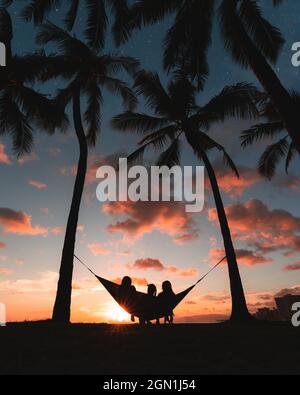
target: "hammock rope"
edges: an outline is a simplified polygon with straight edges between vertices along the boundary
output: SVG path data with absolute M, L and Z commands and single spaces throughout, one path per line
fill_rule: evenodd
M 200 283 L 211 273 L 227 259 L 227 256 L 225 256 L 213 267 L 202 277 L 195 283 L 194 287 L 198 285 Z M 98 275 L 93 272 L 81 259 L 74 254 L 74 257 L 89 271 L 95 276 L 98 278 Z
M 162 300 L 158 297 L 153 297 L 138 291 L 133 295 L 124 295 L 121 289 L 121 286 L 100 277 L 92 270 L 78 257 L 74 253 L 74 256 L 90 273 L 96 277 L 108 292 L 121 307 L 133 316 L 140 318 L 141 322 L 164 317 L 170 314 L 195 287 L 201 282 L 214 270 L 226 259 L 226 257 L 222 258 L 215 266 L 192 286 L 186 290 L 176 295 L 177 294 L 170 295 L 166 300 Z

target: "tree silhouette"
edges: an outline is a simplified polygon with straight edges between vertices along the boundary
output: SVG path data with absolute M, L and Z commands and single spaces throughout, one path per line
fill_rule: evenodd
M 259 1 L 251 0 L 221 0 L 219 8 L 220 24 L 222 36 L 226 50 L 230 53 L 234 61 L 243 67 L 251 69 L 269 96 L 281 117 L 296 149 L 300 152 L 300 135 L 298 131 L 298 108 L 290 94 L 281 82 L 271 65 L 276 63 L 285 40 L 278 29 L 270 24 L 264 17 Z M 189 59 L 191 77 L 196 79 L 200 88 L 208 75 L 207 51 L 211 41 L 212 22 L 215 8 L 217 2 L 213 0 L 138 0 L 132 7 L 130 13 L 130 21 L 128 25 L 130 30 L 161 21 L 170 14 L 175 14 L 175 20 L 165 37 L 165 45 L 164 64 L 166 71 L 176 68 L 178 59 L 182 58 Z M 271 0 L 274 6 L 280 5 L 283 0 Z
M 30 152 L 33 146 L 34 134 L 34 127 L 45 131 L 50 134 L 54 133 L 56 128 L 64 128 L 67 124 L 67 119 L 63 110 L 55 100 L 51 100 L 46 96 L 34 90 L 31 86 L 41 71 L 43 64 L 42 57 L 37 54 L 30 54 L 21 57 L 12 53 L 13 28 L 11 18 L 7 10 L 1 7 L 0 12 L 0 41 L 4 43 L 6 48 L 6 67 L 0 67 L 0 135 L 8 135 L 12 138 L 14 153 L 19 156 Z
M 126 107 L 132 109 L 136 103 L 136 99 L 132 91 L 127 87 L 126 83 L 115 77 L 120 70 L 132 73 L 136 72 L 138 62 L 132 58 L 121 56 L 103 54 L 90 48 L 81 41 L 71 36 L 64 30 L 51 23 L 43 25 L 37 37 L 37 42 L 42 45 L 52 42 L 57 44 L 57 55 L 46 58 L 46 69 L 43 74 L 43 79 L 46 80 L 58 77 L 62 77 L 68 81 L 67 86 L 59 91 L 56 100 L 65 107 L 71 102 L 73 107 L 73 122 L 80 149 L 80 153 L 72 201 L 68 219 L 61 262 L 60 273 L 57 292 L 53 313 L 53 320 L 59 322 L 70 322 L 70 312 L 73 268 L 73 261 L 78 218 L 87 168 L 88 144 L 95 146 L 101 127 L 101 106 L 103 99 L 103 87 L 117 95 L 121 96 Z M 84 112 L 84 123 L 82 119 L 82 104 L 80 100 L 86 96 L 86 108 Z
M 271 101 L 266 96 L 262 102 L 261 116 L 267 119 L 267 121 L 253 126 L 249 129 L 242 132 L 241 139 L 242 147 L 245 148 L 263 140 L 269 140 L 278 137 L 278 140 L 274 143 L 268 145 L 259 159 L 258 169 L 261 175 L 270 179 L 274 177 L 277 167 L 283 159 L 285 162 L 285 171 L 288 173 L 291 162 L 297 156 L 298 152 L 289 135 L 285 129 L 285 125 L 276 109 L 274 107 Z M 295 102 L 295 106 L 300 106 L 300 98 L 298 93 L 292 93 L 291 96 Z
M 33 21 L 34 25 L 39 25 L 43 23 L 53 11 L 59 8 L 66 4 L 68 9 L 65 16 L 64 21 L 65 26 L 68 31 L 73 30 L 79 11 L 81 5 L 85 6 L 87 13 L 87 20 L 85 32 L 85 37 L 89 47 L 96 50 L 103 49 L 108 25 L 108 14 L 110 10 L 113 14 L 114 20 L 112 31 L 115 42 L 118 45 L 128 37 L 129 33 L 129 9 L 127 0 L 38 0 L 32 0 L 23 8 L 21 15 L 25 21 Z M 14 0 L 2 0 L 1 2 L 4 7 L 10 6 Z
M 229 274 L 232 298 L 232 310 L 231 321 L 247 321 L 251 317 L 248 311 L 245 298 L 232 239 L 216 175 L 208 154 L 211 150 L 216 149 L 223 155 L 224 161 L 234 172 L 238 177 L 238 171 L 224 147 L 210 137 L 207 133 L 211 125 L 217 122 L 222 122 L 229 118 L 234 117 L 242 119 L 250 119 L 258 115 L 254 102 L 257 96 L 257 90 L 250 84 L 242 83 L 226 87 L 208 103 L 202 106 L 196 105 L 196 88 L 185 75 L 177 74 L 169 84 L 167 91 L 163 86 L 157 74 L 145 71 L 141 71 L 136 77 L 135 86 L 137 93 L 143 96 L 152 114 L 147 114 L 128 111 L 113 118 L 112 125 L 115 129 L 125 132 L 144 134 L 137 150 L 128 157 L 129 161 L 135 161 L 141 158 L 149 147 L 163 151 L 158 160 L 158 164 L 172 166 L 180 163 L 180 157 L 181 141 L 183 137 L 192 148 L 195 154 L 205 164 L 213 192 L 228 262 Z

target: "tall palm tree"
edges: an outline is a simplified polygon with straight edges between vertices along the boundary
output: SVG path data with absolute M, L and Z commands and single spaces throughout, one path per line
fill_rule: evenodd
M 297 156 L 298 152 L 294 144 L 286 130 L 285 125 L 278 112 L 274 107 L 271 101 L 266 96 L 262 102 L 261 116 L 267 119 L 266 122 L 254 125 L 249 129 L 242 132 L 241 139 L 242 147 L 245 148 L 263 140 L 268 140 L 278 138 L 276 142 L 268 145 L 265 149 L 260 158 L 258 165 L 259 174 L 269 179 L 274 177 L 277 167 L 282 160 L 285 160 L 285 171 L 288 173 L 291 162 Z M 292 93 L 291 96 L 294 101 L 296 106 L 300 106 L 300 96 L 296 93 Z
M 35 127 L 53 134 L 56 128 L 64 128 L 67 124 L 67 119 L 63 109 L 57 102 L 40 93 L 32 88 L 32 84 L 36 79 L 42 69 L 43 62 L 41 56 L 37 54 L 30 54 L 23 56 L 14 55 L 12 50 L 13 28 L 11 18 L 7 10 L 1 7 L 0 12 L 0 41 L 4 43 L 6 48 L 6 67 L 0 67 L 0 135 L 8 135 L 12 137 L 14 153 L 18 156 L 31 152 L 33 144 Z
M 129 13 L 128 0 L 40 0 L 32 0 L 23 8 L 22 13 L 23 18 L 27 21 L 33 21 L 35 25 L 41 25 L 50 14 L 50 13 L 60 7 L 66 4 L 68 9 L 64 20 L 65 26 L 68 31 L 72 31 L 78 15 L 81 4 L 85 6 L 87 13 L 87 23 L 85 31 L 85 36 L 89 47 L 98 50 L 104 47 L 106 33 L 108 25 L 108 19 L 109 11 L 113 12 L 114 22 L 112 27 L 112 31 L 114 38 L 116 44 L 120 44 L 124 39 L 128 38 L 129 30 Z M 6 7 L 10 6 L 14 0 L 1 0 L 2 5 Z
M 208 76 L 207 51 L 211 41 L 212 23 L 215 5 L 220 3 L 219 11 L 221 31 L 225 47 L 230 53 L 235 61 L 243 67 L 251 69 L 271 99 L 274 105 L 280 113 L 286 129 L 299 153 L 300 153 L 300 135 L 298 131 L 298 110 L 288 91 L 283 85 L 271 65 L 276 63 L 284 42 L 283 38 L 279 30 L 273 26 L 264 18 L 260 1 L 250 0 L 224 0 L 217 2 L 213 0 L 137 0 L 130 11 L 131 22 L 127 24 L 129 30 L 161 21 L 170 14 L 175 14 L 175 21 L 165 36 L 165 49 L 164 60 L 165 70 L 176 69 L 178 58 L 190 59 L 190 75 L 197 80 L 200 87 Z M 272 0 L 274 6 L 280 5 L 283 0 Z
M 228 263 L 232 300 L 232 311 L 231 320 L 236 321 L 242 321 L 249 320 L 251 316 L 248 311 L 232 239 L 216 175 L 208 154 L 211 150 L 216 149 L 223 155 L 224 161 L 234 172 L 238 177 L 238 171 L 224 147 L 212 139 L 207 133 L 211 125 L 216 122 L 222 122 L 231 117 L 250 119 L 258 114 L 254 103 L 257 93 L 256 89 L 250 84 L 242 83 L 224 88 L 221 92 L 206 104 L 202 106 L 196 105 L 196 96 L 197 90 L 185 75 L 177 75 L 169 84 L 168 89 L 164 88 L 157 74 L 142 71 L 136 76 L 135 87 L 138 94 L 143 95 L 152 114 L 147 114 L 128 111 L 113 118 L 112 125 L 115 129 L 125 132 L 144 134 L 139 147 L 128 159 L 132 161 L 142 157 L 146 149 L 151 148 L 162 150 L 166 148 L 159 157 L 158 164 L 172 166 L 180 162 L 180 154 L 181 140 L 185 139 L 192 148 L 197 157 L 203 162 L 206 168 L 213 192 L 225 248 Z
M 73 261 L 79 212 L 86 175 L 88 152 L 88 144 L 94 146 L 100 133 L 101 121 L 101 107 L 103 99 L 102 93 L 104 88 L 122 97 L 125 105 L 131 110 L 136 104 L 136 99 L 133 93 L 124 82 L 117 78 L 116 74 L 121 70 L 135 74 L 138 63 L 134 58 L 102 54 L 75 38 L 70 36 L 67 32 L 51 23 L 43 25 L 37 37 L 37 42 L 42 45 L 52 42 L 57 44 L 57 55 L 45 58 L 46 68 L 42 78 L 46 80 L 58 77 L 62 77 L 68 81 L 67 86 L 58 93 L 56 100 L 64 107 L 71 103 L 73 108 L 73 122 L 80 149 L 80 153 L 72 201 L 67 224 L 61 262 L 57 293 L 53 313 L 53 321 L 67 323 L 70 319 L 70 313 L 73 267 Z M 82 97 L 86 97 L 86 107 L 84 113 L 84 123 L 82 119 Z

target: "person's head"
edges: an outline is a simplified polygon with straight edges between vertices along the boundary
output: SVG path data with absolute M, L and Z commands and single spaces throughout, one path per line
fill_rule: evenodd
M 130 287 L 132 285 L 132 281 L 130 277 L 126 276 L 125 276 L 122 281 L 122 282 L 121 286 L 124 287 Z
M 155 285 L 153 284 L 149 284 L 148 287 L 148 295 L 156 296 L 157 292 L 157 289 Z
M 165 292 L 173 292 L 171 282 L 169 281 L 164 281 L 162 285 L 162 290 Z

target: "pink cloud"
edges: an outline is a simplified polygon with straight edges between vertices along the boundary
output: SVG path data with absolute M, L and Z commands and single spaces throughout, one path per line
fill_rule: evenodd
M 197 237 L 197 233 L 193 226 L 193 219 L 192 214 L 186 212 L 184 204 L 180 202 L 134 202 L 129 201 L 125 202 L 117 202 L 105 204 L 102 209 L 105 214 L 115 217 L 121 216 L 122 219 L 109 225 L 107 231 L 112 234 L 119 233 L 123 234 L 124 238 L 128 242 L 141 238 L 146 234 L 152 233 L 155 230 L 173 237 L 175 242 L 180 243 L 186 242 Z M 193 233 L 193 237 L 189 236 Z
M 128 265 L 129 270 L 145 270 L 145 271 L 149 270 L 162 271 L 167 272 L 170 274 L 175 274 L 182 277 L 193 277 L 197 275 L 198 274 L 198 270 L 194 268 L 181 269 L 174 266 L 165 266 L 159 259 L 145 258 L 143 259 L 139 259 L 135 261 L 132 265 Z
M 6 244 L 2 242 L 0 242 L 0 249 L 2 249 L 6 248 Z
M 300 270 L 300 262 L 296 262 L 296 263 L 285 266 L 283 270 L 287 272 L 293 271 L 297 271 Z
M 3 275 L 8 276 L 12 274 L 14 272 L 10 270 L 11 269 L 5 268 L 1 268 L 0 266 L 0 275 Z
M 107 255 L 111 253 L 111 251 L 100 244 L 99 243 L 95 243 L 93 244 L 89 244 L 88 247 L 90 250 L 95 256 L 100 255 Z
M 237 258 L 239 264 L 242 264 L 247 266 L 251 266 L 267 264 L 273 263 L 273 260 L 271 258 L 267 258 L 261 254 L 261 253 L 246 249 L 237 249 L 235 250 Z M 225 255 L 225 251 L 222 249 L 211 249 L 210 252 L 210 257 L 213 262 L 217 261 L 221 257 Z
M 146 286 L 148 285 L 148 281 L 144 278 L 135 277 L 131 277 L 133 285 L 142 286 Z M 118 277 L 111 280 L 111 281 L 117 284 L 121 284 L 122 282 L 122 278 Z
M 3 227 L 5 233 L 22 235 L 37 236 L 45 235 L 48 233 L 48 229 L 40 226 L 33 226 L 31 222 L 32 217 L 24 212 L 20 211 L 18 212 L 8 208 L 0 208 L 0 223 Z
M 39 181 L 34 180 L 30 180 L 29 183 L 29 185 L 39 190 L 43 190 L 47 189 L 48 185 Z
M 6 153 L 5 149 L 5 145 L 0 143 L 0 163 L 8 165 L 11 165 L 12 163 L 11 159 L 10 158 Z
M 296 252 L 300 252 L 300 237 L 298 233 L 300 232 L 300 218 L 293 215 L 286 210 L 278 209 L 270 209 L 266 204 L 261 201 L 256 199 L 252 199 L 245 203 L 240 203 L 228 206 L 226 212 L 230 227 L 235 238 L 244 241 L 254 248 L 258 251 L 265 253 L 283 250 L 288 257 Z M 209 221 L 217 223 L 217 214 L 215 209 L 209 209 Z
M 240 166 L 238 167 L 240 175 L 240 178 L 237 178 L 235 174 L 226 166 L 221 162 L 217 162 L 214 166 L 217 176 L 220 189 L 229 195 L 230 197 L 235 198 L 241 197 L 246 190 L 262 181 L 263 179 L 259 174 L 256 169 L 249 168 L 244 166 Z M 206 180 L 206 187 L 211 188 L 208 178 Z
M 39 159 L 37 155 L 34 153 L 29 154 L 25 155 L 18 159 L 18 163 L 21 167 L 22 166 L 33 161 L 37 161 Z
M 50 229 L 50 232 L 55 235 L 60 235 L 64 233 L 65 229 L 64 227 L 54 227 Z

